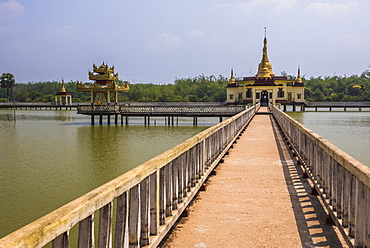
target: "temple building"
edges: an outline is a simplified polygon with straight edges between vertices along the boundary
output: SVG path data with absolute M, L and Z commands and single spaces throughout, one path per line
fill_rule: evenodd
M 93 66 L 93 72 L 89 72 L 89 80 L 94 80 L 94 83 L 90 84 L 77 83 L 77 91 L 90 92 L 91 96 L 91 102 L 92 104 L 96 103 L 98 105 L 106 103 L 108 105 L 112 103 L 117 104 L 118 100 L 118 92 L 129 92 L 129 85 L 124 85 L 120 86 L 117 84 L 118 78 L 118 73 L 114 73 L 114 66 L 110 67 L 103 62 L 101 66 L 97 67 L 94 63 Z
M 62 79 L 62 87 L 61 91 L 56 93 L 55 98 L 55 104 L 58 105 L 71 105 L 72 103 L 72 97 L 70 93 L 66 91 L 65 86 L 64 79 Z
M 235 79 L 233 70 L 231 70 L 231 76 L 229 84 L 227 86 L 227 104 L 246 104 L 253 105 L 260 102 L 262 106 L 267 106 L 270 102 L 274 105 L 285 104 L 304 104 L 304 85 L 300 76 L 300 68 L 298 68 L 298 74 L 296 78 L 292 80 L 285 76 L 276 76 L 273 72 L 272 65 L 269 61 L 267 51 L 267 39 L 265 35 L 263 49 L 262 60 L 259 64 L 257 74 L 253 77 L 244 77 L 240 80 Z

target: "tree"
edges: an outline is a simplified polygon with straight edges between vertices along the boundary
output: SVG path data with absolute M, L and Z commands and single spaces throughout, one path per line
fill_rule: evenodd
M 0 87 L 2 88 L 6 88 L 7 90 L 7 97 L 8 101 L 10 101 L 11 93 L 11 91 L 12 93 L 15 85 L 15 82 L 14 75 L 10 73 L 3 73 L 0 78 Z

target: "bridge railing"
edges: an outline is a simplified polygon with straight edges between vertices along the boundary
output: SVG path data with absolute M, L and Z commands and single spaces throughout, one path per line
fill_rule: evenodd
M 275 107 L 273 107 L 272 112 L 287 138 L 296 156 L 308 175 L 314 183 L 316 189 L 321 196 L 328 211 L 346 239 L 349 245 L 357 247 L 370 247 L 370 168 L 361 163 L 338 148 L 325 139 L 290 117 Z
M 43 217 L 24 227 L 12 233 L 0 240 L 0 247 L 41 247 L 51 242 L 54 248 L 68 247 L 70 242 L 69 232 L 73 226 L 78 226 L 78 247 L 103 247 L 156 247 L 187 207 L 211 172 L 252 118 L 259 106 L 257 105 L 214 126 L 191 138 L 179 145 L 146 162 L 126 173 Z M 94 242 L 94 215 L 99 215 L 97 243 Z
M 120 109 L 121 114 L 145 113 L 152 114 L 158 113 L 165 114 L 174 114 L 178 115 L 185 114 L 213 114 L 211 113 L 220 114 L 236 114 L 246 109 L 242 106 L 153 106 L 149 107 L 141 106 L 142 107 L 136 106 L 121 106 Z
M 361 106 L 366 107 L 370 107 L 370 102 L 310 102 L 306 101 L 305 103 L 307 107 L 326 106 L 331 107 L 329 106 L 339 107 L 337 106 L 350 107 L 352 106 L 355 107 Z

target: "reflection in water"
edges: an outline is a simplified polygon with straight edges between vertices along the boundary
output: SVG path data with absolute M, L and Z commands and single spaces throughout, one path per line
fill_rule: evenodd
M 295 112 L 297 113 L 286 112 L 291 116 L 332 143 L 336 146 L 356 159 L 368 166 L 370 166 L 370 152 L 369 154 L 370 146 L 370 112 Z
M 99 125 L 91 126 L 89 116 L 78 115 L 73 111 L 17 111 L 17 122 L 13 122 L 11 111 L 1 110 L 0 115 L 0 180 L 1 184 L 0 195 L 3 204 L 0 205 L 0 236 L 1 237 L 44 215 L 95 188 L 124 173 L 134 167 L 167 150 L 206 129 L 212 124 L 195 127 L 191 125 L 173 126 L 142 126 L 143 119 L 134 120 L 142 125 Z M 191 124 L 191 119 L 185 121 Z M 212 120 L 213 124 L 218 121 Z

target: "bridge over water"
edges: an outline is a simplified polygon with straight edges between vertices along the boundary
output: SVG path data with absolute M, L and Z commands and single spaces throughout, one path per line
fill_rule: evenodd
M 254 106 L 206 130 L 181 144 L 26 226 L 0 240 L 0 247 L 41 247 L 50 243 L 55 247 L 68 247 L 73 244 L 83 247 L 126 247 L 155 247 L 159 245 L 175 247 L 179 239 L 182 246 L 194 242 L 206 244 L 211 237 L 213 246 L 223 247 L 252 246 L 278 246 L 283 247 L 345 245 L 359 247 L 370 247 L 370 169 L 345 153 L 315 133 L 295 121 L 275 107 L 271 107 L 271 111 Z M 193 207 L 181 231 L 174 230 L 175 237 L 170 236 L 169 243 L 161 243 L 181 216 L 189 213 L 189 206 Z M 194 225 L 205 225 L 202 216 L 207 215 L 209 226 L 196 229 Z M 336 227 L 326 225 L 325 219 L 336 224 Z M 186 244 L 181 241 L 182 231 L 185 235 Z

